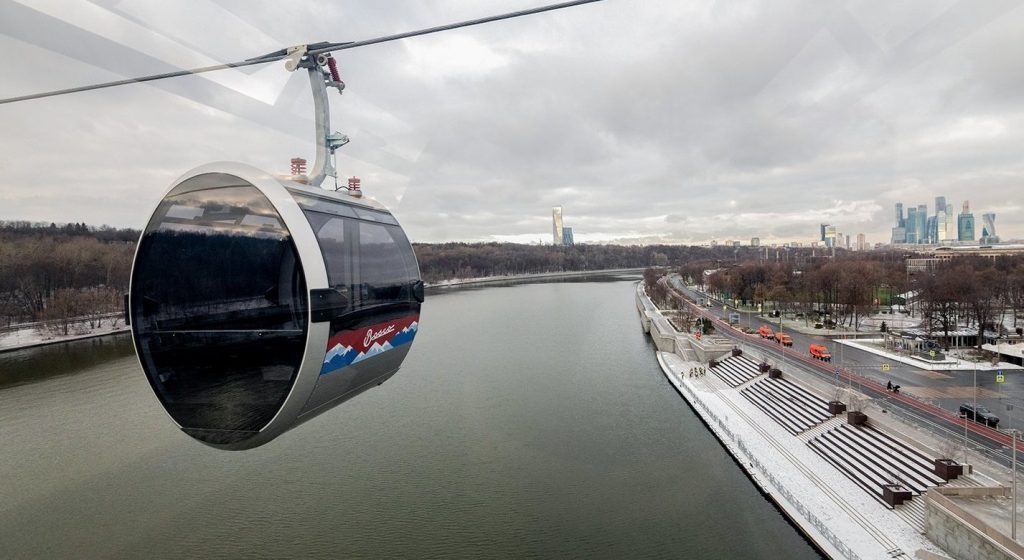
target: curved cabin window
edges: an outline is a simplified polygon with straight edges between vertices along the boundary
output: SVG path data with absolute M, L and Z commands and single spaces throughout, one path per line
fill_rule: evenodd
M 291 193 L 302 208 L 323 252 L 330 287 L 343 295 L 347 304 L 345 310 L 339 310 L 338 315 L 382 305 L 415 302 L 413 288 L 419 277 L 415 256 L 409 241 L 393 216 L 385 212 L 328 200 L 296 192 Z
M 396 226 L 387 226 L 375 223 L 359 222 L 359 253 L 360 269 L 358 289 L 362 305 L 369 306 L 397 302 L 412 301 L 412 285 L 418 278 L 416 266 L 409 243 L 401 229 Z
M 172 190 L 157 209 L 142 238 L 130 296 L 138 347 L 146 373 L 171 416 L 189 433 L 207 441 L 225 443 L 246 438 L 269 423 L 288 395 L 303 357 L 308 319 L 306 306 L 307 294 L 303 273 L 290 234 L 266 196 L 237 177 L 211 173 L 191 179 Z

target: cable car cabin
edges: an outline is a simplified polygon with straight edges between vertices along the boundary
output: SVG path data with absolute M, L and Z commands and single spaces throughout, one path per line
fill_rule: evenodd
M 213 447 L 242 450 L 262 445 L 288 429 L 386 380 L 398 370 L 417 331 L 423 288 L 415 255 L 400 225 L 386 209 L 372 201 L 284 180 L 240 164 L 210 164 L 187 173 L 166 193 L 141 235 L 133 266 L 127 311 L 139 360 L 162 406 L 184 432 Z

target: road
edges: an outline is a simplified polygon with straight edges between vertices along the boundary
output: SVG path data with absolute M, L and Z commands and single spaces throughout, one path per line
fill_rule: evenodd
M 942 436 L 962 440 L 966 432 L 972 448 L 978 446 L 985 454 L 1007 466 L 1010 462 L 1010 435 L 958 417 L 957 410 L 961 402 L 973 402 L 975 371 L 971 370 L 947 371 L 933 371 L 893 361 L 873 353 L 840 344 L 825 336 L 786 331 L 794 339 L 793 347 L 788 349 L 729 327 L 725 319 L 728 313 L 738 311 L 733 308 L 723 309 L 723 302 L 718 301 L 709 308 L 692 305 L 693 309 L 716 320 L 716 332 L 725 336 L 761 347 L 782 361 L 835 383 L 853 387 L 866 394 L 885 408 L 904 416 Z M 978 404 L 988 408 L 1000 416 L 1000 428 L 1020 427 L 1024 421 L 1024 373 L 1017 370 L 1006 372 L 1005 383 L 995 383 L 995 372 L 977 372 Z M 825 363 L 810 357 L 807 349 L 812 342 L 829 346 L 834 362 Z M 741 311 L 741 325 L 756 329 L 763 324 L 776 329 L 778 325 L 751 312 Z M 695 300 L 706 295 L 686 287 L 676 275 L 669 278 L 673 288 Z M 902 386 L 901 392 L 895 395 L 885 389 L 886 381 Z M 882 372 L 882 363 L 890 364 L 890 371 Z M 1007 412 L 1006 404 L 1013 404 L 1013 411 Z

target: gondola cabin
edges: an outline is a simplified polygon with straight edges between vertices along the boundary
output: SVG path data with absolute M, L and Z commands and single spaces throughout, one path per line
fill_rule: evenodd
M 181 177 L 163 197 L 141 235 L 134 260 L 126 309 L 140 363 L 159 401 L 176 424 L 191 437 L 220 449 L 246 449 L 261 445 L 294 426 L 386 380 L 398 370 L 416 335 L 423 292 L 417 261 L 405 233 L 390 212 L 380 204 L 345 191 L 335 192 L 276 177 L 242 164 L 221 163 L 202 166 Z

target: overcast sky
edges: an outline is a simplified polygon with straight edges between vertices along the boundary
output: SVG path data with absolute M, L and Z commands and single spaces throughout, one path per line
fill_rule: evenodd
M 581 241 L 700 242 L 711 240 L 813 241 L 823 221 L 852 236 L 865 232 L 870 242 L 888 242 L 896 202 L 933 207 L 940 194 L 958 209 L 969 198 L 980 231 L 982 212 L 997 212 L 997 231 L 1004 239 L 1024 237 L 1024 11 L 1019 2 L 982 0 L 747 2 L 605 0 L 592 5 L 342 52 L 338 59 L 347 88 L 342 98 L 331 93 L 333 128 L 353 138 L 337 160 L 342 176 L 361 176 L 365 191 L 391 207 L 414 241 L 551 241 L 551 206 L 563 205 L 565 222 Z M 305 75 L 288 73 L 280 63 L 0 106 L 0 218 L 140 227 L 175 177 L 200 164 L 221 160 L 241 161 L 274 173 L 287 173 L 290 157 L 313 158 L 311 102 Z M 230 0 L 104 0 L 86 1 L 0 0 L 1 97 L 242 59 L 303 42 L 357 40 L 536 6 L 553 0 L 321 2 Z

